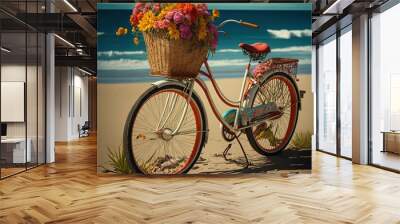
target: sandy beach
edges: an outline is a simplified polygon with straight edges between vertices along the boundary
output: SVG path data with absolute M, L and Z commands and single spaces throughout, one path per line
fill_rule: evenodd
M 98 170 L 100 172 L 104 171 L 101 167 L 109 167 L 107 156 L 108 148 L 115 150 L 122 146 L 123 130 L 126 118 L 130 109 L 137 99 L 144 91 L 150 87 L 151 82 L 140 82 L 142 83 L 110 84 L 98 83 L 98 140 L 97 144 L 98 150 L 97 154 Z M 283 160 L 287 160 L 287 164 L 291 164 L 287 157 L 293 158 L 297 156 L 302 158 L 310 153 L 309 160 L 311 166 L 311 158 L 310 149 L 297 150 L 296 152 L 288 152 L 281 155 L 269 158 L 262 156 L 255 152 L 249 144 L 245 134 L 240 137 L 245 150 L 253 164 L 248 170 L 243 170 L 243 165 L 233 162 L 225 161 L 221 155 L 228 143 L 224 141 L 220 133 L 220 125 L 213 114 L 204 94 L 197 86 L 196 91 L 202 99 L 205 106 L 208 118 L 209 129 L 210 129 L 208 142 L 202 152 L 201 157 L 189 173 L 218 173 L 265 172 L 273 170 L 290 169 L 294 169 L 297 167 L 292 167 L 277 166 L 277 159 L 281 165 Z M 302 109 L 299 114 L 296 132 L 313 131 L 313 96 L 311 90 L 311 75 L 299 75 L 298 85 L 300 89 L 306 91 L 302 100 Z M 242 78 L 221 78 L 216 80 L 226 96 L 233 99 L 237 99 L 240 89 Z M 238 144 L 233 142 L 230 158 L 240 162 L 244 161 Z M 228 109 L 218 98 L 212 89 L 210 81 L 207 84 L 218 108 L 221 113 Z

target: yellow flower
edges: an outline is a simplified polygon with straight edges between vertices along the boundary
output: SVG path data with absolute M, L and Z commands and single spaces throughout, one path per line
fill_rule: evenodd
M 147 11 L 143 16 L 138 25 L 138 27 L 141 32 L 148 31 L 148 30 L 153 28 L 156 20 L 156 18 L 152 11 Z
M 167 12 L 172 10 L 176 8 L 177 4 L 175 3 L 167 3 L 163 8 L 162 12 L 163 11 L 166 11 Z
M 198 40 L 202 41 L 203 40 L 207 37 L 207 23 L 205 19 L 203 18 L 205 17 L 200 17 L 199 20 L 199 27 L 198 36 Z
M 214 18 L 218 18 L 220 16 L 220 12 L 216 9 L 213 9 L 212 14 L 212 15 Z
M 174 40 L 178 40 L 180 38 L 180 34 L 178 29 L 177 29 L 175 24 L 171 23 L 168 28 L 168 33 L 170 38 Z
M 166 6 L 165 5 L 157 16 L 157 20 L 161 20 L 164 19 L 165 15 L 170 11 L 176 8 L 176 3 L 167 3 Z
M 160 12 L 157 16 L 157 20 L 162 20 L 164 17 L 168 12 L 168 11 L 163 10 L 161 11 Z

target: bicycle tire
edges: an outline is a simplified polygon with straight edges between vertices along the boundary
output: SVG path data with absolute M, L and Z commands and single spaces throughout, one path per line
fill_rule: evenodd
M 137 115 L 144 103 L 151 97 L 161 91 L 168 90 L 184 91 L 184 87 L 180 85 L 174 84 L 169 84 L 162 86 L 153 86 L 143 93 L 138 99 L 132 107 L 128 115 L 127 119 L 125 123 L 124 132 L 123 147 L 126 153 L 128 162 L 132 170 L 136 173 L 145 174 L 135 159 L 133 151 L 132 140 L 132 135 L 134 123 Z M 206 133 L 207 121 L 205 111 L 200 99 L 197 94 L 193 91 L 191 98 L 191 101 L 196 104 L 197 108 L 198 108 L 202 125 L 201 126 L 202 129 L 200 133 L 201 133 L 200 142 L 197 150 L 193 160 L 186 167 L 181 173 L 185 173 L 189 172 L 198 159 L 200 155 L 206 141 Z

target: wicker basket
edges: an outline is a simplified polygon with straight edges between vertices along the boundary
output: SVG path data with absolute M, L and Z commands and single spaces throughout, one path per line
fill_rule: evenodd
M 144 39 L 146 45 L 151 74 L 157 76 L 163 76 L 178 79 L 193 78 L 197 76 L 201 66 L 207 56 L 208 50 L 207 46 L 199 44 L 192 40 L 170 40 L 164 37 L 165 35 L 158 33 L 153 33 L 143 32 Z

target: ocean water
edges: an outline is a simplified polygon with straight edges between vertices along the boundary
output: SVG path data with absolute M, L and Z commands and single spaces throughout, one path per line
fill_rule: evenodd
M 209 57 L 209 63 L 216 78 L 231 78 L 242 77 L 248 58 L 241 50 L 238 45 L 243 42 L 247 43 L 264 42 L 268 43 L 272 50 L 268 57 L 279 57 L 300 59 L 299 63 L 298 74 L 311 74 L 311 34 L 303 31 L 311 31 L 311 11 L 278 11 L 248 10 L 232 9 L 228 10 L 220 9 L 221 17 L 215 21 L 217 24 L 226 19 L 236 19 L 256 23 L 261 27 L 258 29 L 253 29 L 235 24 L 229 24 L 224 27 L 224 31 L 228 33 L 227 35 L 220 34 L 218 47 L 216 53 Z M 129 18 L 131 10 L 99 10 L 98 17 L 98 83 L 121 83 L 154 81 L 161 78 L 149 76 L 149 71 L 145 46 L 142 38 L 140 35 L 141 43 L 136 47 L 132 42 L 133 36 L 129 35 L 122 37 L 116 37 L 115 30 L 120 26 L 129 27 Z

